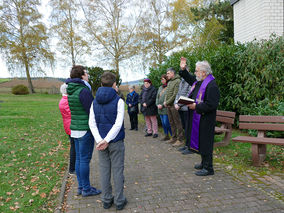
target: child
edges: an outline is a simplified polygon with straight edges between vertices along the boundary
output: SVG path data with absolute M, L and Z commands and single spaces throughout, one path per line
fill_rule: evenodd
M 71 133 L 70 127 L 71 119 L 71 112 L 68 103 L 67 90 L 66 92 L 67 86 L 65 83 L 61 85 L 60 89 L 61 95 L 62 93 L 62 98 L 59 103 L 59 108 L 62 116 L 64 128 L 66 133 L 69 137 L 71 146 L 70 147 L 70 157 L 69 170 L 69 174 L 75 174 L 75 164 L 76 156 L 74 138 L 70 137 Z
M 100 180 L 101 178 L 103 209 L 109 209 L 115 202 L 117 210 L 122 210 L 127 203 L 127 201 L 123 193 L 124 183 L 124 158 L 125 152 L 124 139 L 125 135 L 123 122 L 124 116 L 124 102 L 117 94 L 115 89 L 116 87 L 116 78 L 114 74 L 110 72 L 105 72 L 101 77 L 101 83 L 102 87 L 99 88 L 96 93 L 96 97 L 91 106 L 89 120 L 89 126 L 97 144 L 96 148 L 99 154 Z M 115 187 L 115 196 L 112 195 L 111 176 L 111 172 L 113 172 L 114 183 Z

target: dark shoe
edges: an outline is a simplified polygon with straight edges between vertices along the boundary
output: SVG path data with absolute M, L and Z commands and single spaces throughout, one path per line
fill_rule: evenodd
M 182 146 L 184 147 L 181 147 L 177 150 L 181 152 L 189 148 L 186 146 Z
M 199 164 L 197 164 L 193 167 L 198 170 L 204 169 L 203 168 L 203 167 L 201 163 Z
M 157 138 L 158 136 L 158 134 L 154 134 L 153 137 L 153 138 Z
M 73 171 L 69 171 L 69 175 L 75 175 L 76 174 L 75 170 Z
M 195 172 L 195 175 L 199 176 L 203 176 L 214 175 L 214 170 L 210 171 L 207 170 L 203 168 L 202 170 Z
M 182 155 L 193 154 L 193 152 L 188 149 L 186 149 L 180 153 L 184 154 Z
M 97 189 L 93 187 L 91 187 L 88 191 L 84 191 L 83 189 L 82 194 L 82 196 L 85 197 L 89 196 L 93 196 L 101 194 L 101 190 Z
M 78 188 L 77 191 L 77 196 L 82 195 L 82 188 Z
M 122 202 L 124 203 L 116 206 L 116 210 L 123 210 L 127 203 L 127 199 L 124 200 L 126 201 Z
M 167 135 L 165 137 L 160 140 L 162 141 L 167 141 L 171 138 Z
M 106 209 L 112 208 L 111 207 L 114 201 L 112 198 L 111 202 L 107 203 L 108 202 L 103 202 L 103 208 Z
M 146 136 L 144 137 L 152 136 L 152 133 L 148 133 L 144 135 Z
M 138 128 L 135 128 L 136 131 L 138 131 Z

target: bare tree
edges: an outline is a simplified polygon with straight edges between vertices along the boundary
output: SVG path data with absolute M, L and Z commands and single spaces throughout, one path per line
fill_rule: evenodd
M 129 58 L 137 53 L 137 43 L 135 43 L 135 32 L 139 22 L 140 18 L 141 10 L 140 6 L 135 4 L 136 1 L 126 0 L 87 0 L 85 1 L 81 0 L 81 5 L 83 9 L 85 15 L 86 23 L 86 29 L 89 33 L 93 41 L 94 41 L 103 47 L 105 56 L 112 58 L 112 64 L 115 68 L 116 73 L 119 74 L 119 63 L 123 60 Z
M 42 66 L 48 64 L 49 62 L 51 66 L 54 60 L 53 54 L 49 49 L 48 38 L 45 25 L 41 21 L 42 17 L 37 8 L 40 4 L 40 1 L 36 0 L 2 0 L 0 4 L 0 47 L 4 57 L 8 66 L 8 70 L 12 73 L 16 70 L 25 70 L 29 86 L 29 93 L 35 93 L 30 76 L 31 72 L 37 73 L 39 72 L 44 73 Z
M 50 16 L 51 22 L 51 28 L 52 32 L 54 32 L 58 39 L 57 45 L 58 49 L 63 55 L 67 56 L 68 62 L 72 62 L 72 65 L 75 65 L 81 59 L 83 55 L 90 53 L 90 49 L 87 40 L 83 38 L 84 32 L 80 31 L 82 23 L 82 18 L 80 18 L 80 5 L 74 0 L 50 0 L 49 3 L 52 8 L 52 11 Z
M 140 44 L 141 50 L 153 66 L 155 67 L 163 62 L 166 53 L 178 46 L 180 38 L 177 32 L 175 27 L 172 23 L 172 7 L 169 0 L 147 0 L 147 9 L 143 15 L 142 21 L 139 27 L 139 34 L 141 45 Z

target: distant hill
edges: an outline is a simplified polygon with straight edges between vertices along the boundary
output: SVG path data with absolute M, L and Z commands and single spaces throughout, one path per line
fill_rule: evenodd
M 139 80 L 124 82 L 122 82 L 121 85 L 142 85 L 143 84 L 143 80 L 145 79 L 141 79 Z

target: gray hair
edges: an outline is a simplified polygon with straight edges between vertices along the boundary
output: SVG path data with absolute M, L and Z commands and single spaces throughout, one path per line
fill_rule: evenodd
M 206 74 L 207 75 L 212 74 L 212 72 L 211 65 L 207 62 L 209 61 L 199 61 L 195 64 L 197 65 L 195 66 L 200 68 L 200 71 L 204 71 Z
M 172 67 L 171 67 L 167 69 L 167 73 L 169 71 L 174 73 L 175 75 L 176 73 L 176 72 L 174 68 Z
M 135 86 L 133 85 L 129 85 L 129 87 L 127 88 L 135 90 Z
M 69 86 L 65 83 L 63 83 L 60 88 L 60 91 L 62 95 L 67 95 L 67 86 Z

